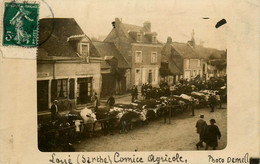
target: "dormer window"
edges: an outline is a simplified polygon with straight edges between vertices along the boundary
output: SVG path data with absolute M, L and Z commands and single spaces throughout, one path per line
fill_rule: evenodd
M 80 43 L 80 52 L 79 52 L 82 58 L 85 58 L 87 61 L 88 63 L 89 55 L 89 43 Z
M 152 36 L 152 43 L 157 43 L 157 41 L 156 36 Z
M 141 42 L 142 40 L 142 34 L 141 33 L 137 33 L 137 42 Z

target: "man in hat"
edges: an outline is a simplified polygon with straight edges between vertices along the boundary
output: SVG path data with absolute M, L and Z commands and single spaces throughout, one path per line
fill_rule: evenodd
M 56 100 L 54 100 L 52 105 L 50 109 L 51 115 L 51 120 L 54 121 L 55 121 L 56 117 L 57 119 L 58 110 L 59 112 L 57 104 L 59 102 Z
M 211 119 L 210 122 L 211 125 L 207 126 L 205 134 L 206 149 L 204 150 L 208 150 L 209 145 L 211 147 L 213 147 L 213 150 L 216 150 L 216 148 L 218 145 L 218 139 L 222 138 L 221 137 L 221 134 L 219 129 L 218 126 L 214 125 L 216 123 L 215 119 Z
M 113 94 L 111 94 L 111 95 L 107 101 L 107 103 L 109 107 L 109 110 L 113 105 L 114 107 L 115 101 L 115 97 L 114 99 Z
M 192 116 L 195 116 L 194 111 L 195 105 L 195 101 L 193 97 L 192 97 L 190 101 L 189 102 L 189 107 L 192 113 Z
M 216 99 L 214 95 L 212 94 L 210 94 L 209 101 L 209 105 L 211 109 L 210 113 L 211 112 L 214 112 L 215 107 L 217 99 L 216 101 Z
M 203 146 L 202 142 L 203 144 L 205 130 L 207 126 L 207 124 L 205 120 L 204 119 L 204 115 L 202 114 L 200 114 L 200 118 L 197 122 L 195 127 L 197 128 L 197 132 L 199 135 L 199 141 L 196 145 L 198 151 L 199 149 L 199 147 L 203 147 Z

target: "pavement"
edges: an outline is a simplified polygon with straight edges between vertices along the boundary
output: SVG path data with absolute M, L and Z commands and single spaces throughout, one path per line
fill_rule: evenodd
M 195 109 L 195 116 L 191 116 L 191 112 L 187 112 L 171 118 L 171 124 L 164 122 L 163 118 L 160 118 L 151 122 L 147 125 L 136 127 L 132 130 L 125 134 L 121 134 L 117 133 L 113 135 L 109 135 L 97 137 L 89 138 L 81 141 L 81 143 L 74 145 L 76 150 L 82 152 L 87 151 L 87 152 L 91 151 L 95 152 L 104 151 L 166 151 L 176 151 L 183 150 L 187 151 L 192 150 L 196 150 L 196 144 L 199 140 L 199 136 L 196 132 L 195 124 L 199 118 L 199 114 L 204 114 L 205 120 L 209 125 L 209 119 L 213 118 L 216 120 L 216 124 L 219 128 L 221 132 L 222 136 L 219 142 L 218 150 L 224 149 L 227 144 L 227 113 L 226 104 L 222 104 L 225 109 L 215 109 L 215 112 L 210 112 L 210 108 Z M 124 95 L 126 96 L 115 97 L 117 103 L 131 103 L 131 95 Z

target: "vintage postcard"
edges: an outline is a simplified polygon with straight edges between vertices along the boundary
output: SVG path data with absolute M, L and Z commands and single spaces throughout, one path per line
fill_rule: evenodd
M 98 163 L 141 163 L 148 164 L 181 163 L 201 164 L 212 163 L 259 163 L 260 154 L 259 101 L 259 13 L 259 2 L 251 0 L 243 2 L 229 1 L 178 1 L 164 0 L 118 1 L 64 0 L 10 1 L 6 0 L 1 2 L 0 88 L 1 132 L 2 144 L 0 163 L 55 163 L 71 164 Z

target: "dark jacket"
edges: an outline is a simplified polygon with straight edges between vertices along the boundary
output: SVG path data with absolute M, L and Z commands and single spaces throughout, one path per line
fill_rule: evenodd
M 110 96 L 107 102 L 110 106 L 113 106 L 115 103 L 115 98 L 112 96 Z
M 205 132 L 205 141 L 207 144 L 208 145 L 212 147 L 217 147 L 218 145 L 218 139 L 220 139 L 221 135 L 220 131 L 218 127 L 219 126 L 213 125 L 208 125 Z
M 210 95 L 209 100 L 210 105 L 216 105 L 217 101 L 218 100 L 214 97 L 216 96 L 211 96 Z
M 198 134 L 202 134 L 207 126 L 207 124 L 205 120 L 201 119 L 199 120 L 198 120 L 196 124 L 197 132 Z
M 57 105 L 55 106 L 55 104 L 52 104 L 50 111 L 52 115 L 56 115 L 54 114 L 58 113 L 58 106 Z M 57 110 L 56 107 L 56 106 L 57 106 Z

